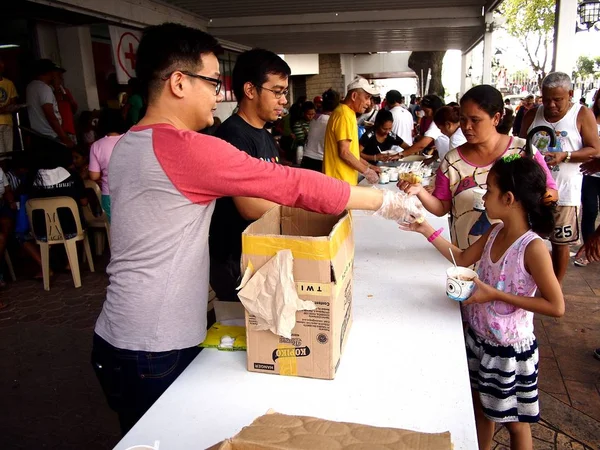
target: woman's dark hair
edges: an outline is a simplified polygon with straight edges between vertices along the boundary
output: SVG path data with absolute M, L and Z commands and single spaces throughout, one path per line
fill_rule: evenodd
M 443 125 L 447 122 L 456 123 L 460 123 L 460 108 L 457 106 L 444 106 L 437 111 L 434 115 L 433 119 L 438 127 Z
M 267 81 L 269 75 L 278 75 L 284 77 L 289 77 L 291 73 L 290 67 L 283 59 L 273 52 L 263 49 L 255 48 L 239 55 L 236 61 L 232 74 L 232 89 L 239 104 L 245 98 L 244 89 L 244 84 L 248 82 L 254 85 L 257 89 L 261 89 L 262 85 Z
M 97 127 L 97 134 L 98 138 L 104 137 L 110 133 L 115 133 L 122 134 L 127 131 L 127 127 L 125 121 L 122 116 L 121 112 L 117 110 L 107 108 L 101 112 Z
M 502 159 L 498 160 L 490 170 L 490 174 L 494 174 L 497 185 L 502 193 L 512 192 L 516 201 L 520 202 L 524 210 L 527 214 L 529 223 L 533 231 L 540 234 L 547 234 L 553 231 L 554 225 L 553 207 L 544 203 L 543 199 L 547 190 L 545 173 L 538 163 L 532 159 L 525 157 L 521 157 L 508 161 Z
M 71 149 L 71 151 L 76 153 L 85 158 L 89 160 L 90 152 L 89 146 L 77 145 Z M 65 166 L 68 167 L 70 166 Z
M 597 119 L 600 115 L 600 89 L 598 90 L 597 90 L 594 97 L 594 101 L 592 107 L 592 111 Z
M 422 109 L 424 107 L 432 109 L 434 115 L 438 110 L 444 106 L 444 102 L 441 98 L 436 95 L 431 94 L 423 97 L 420 105 Z
M 445 106 L 458 107 L 460 106 L 459 103 L 458 103 L 454 101 L 450 102 Z
M 175 70 L 183 70 L 195 72 L 202 68 L 201 54 L 211 53 L 215 55 L 221 54 L 223 50 L 216 38 L 200 30 L 174 23 L 164 23 L 145 28 L 136 55 L 136 75 L 139 80 L 143 97 L 152 98 L 153 94 L 159 92 L 163 77 L 167 76 Z
M 500 122 L 496 128 L 498 133 L 508 135 L 512 129 L 515 120 L 514 111 L 510 108 L 504 108 L 504 114 Z
M 391 111 L 383 109 L 383 110 L 378 111 L 378 112 L 375 119 L 375 127 L 377 128 L 383 126 L 386 122 L 391 121 L 393 122 L 393 115 Z
M 460 100 L 461 107 L 467 101 L 471 101 L 475 103 L 492 118 L 497 114 L 502 115 L 505 107 L 502 95 L 497 89 L 489 85 L 479 85 L 472 88 L 464 94 Z
M 310 110 L 315 110 L 316 108 L 313 102 L 311 101 L 305 101 L 302 105 L 302 112 L 305 113 Z
M 340 100 L 340 94 L 336 91 L 332 89 L 329 89 L 322 94 L 323 101 L 322 106 L 322 110 L 325 112 L 331 112 L 339 106 Z

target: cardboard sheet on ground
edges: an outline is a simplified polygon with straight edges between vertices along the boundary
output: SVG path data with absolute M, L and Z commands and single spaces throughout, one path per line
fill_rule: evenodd
M 303 301 L 298 296 L 293 276 L 293 257 L 291 250 L 281 250 L 253 275 L 251 267 L 247 268 L 242 281 L 238 295 L 248 314 L 255 315 L 258 323 L 257 330 L 269 330 L 275 334 L 290 339 L 292 330 L 296 323 L 296 311 L 303 310 L 314 310 L 317 306 L 311 301 Z
M 392 428 L 383 428 L 351 423 L 335 422 L 312 417 L 292 416 L 274 413 L 268 413 L 256 419 L 251 425 L 244 428 L 234 437 L 214 446 L 210 449 L 229 450 L 328 450 L 336 449 L 371 450 L 375 448 L 382 450 L 452 450 L 451 436 L 449 432 L 432 434 Z

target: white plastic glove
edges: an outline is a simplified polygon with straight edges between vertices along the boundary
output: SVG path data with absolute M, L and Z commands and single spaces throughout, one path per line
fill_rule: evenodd
M 403 192 L 395 192 L 384 190 L 382 207 L 373 214 L 389 220 L 393 220 L 400 224 L 409 224 L 415 222 L 422 221 L 425 214 L 425 210 L 420 200 L 415 196 L 408 195 Z
M 363 173 L 364 176 L 370 184 L 377 184 L 379 181 L 379 177 L 377 173 L 372 169 L 369 166 Z

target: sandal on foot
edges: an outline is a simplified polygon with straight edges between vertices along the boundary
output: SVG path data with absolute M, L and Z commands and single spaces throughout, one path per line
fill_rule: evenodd
M 574 261 L 574 265 L 578 267 L 586 267 L 589 263 L 588 259 L 584 256 L 577 258 Z

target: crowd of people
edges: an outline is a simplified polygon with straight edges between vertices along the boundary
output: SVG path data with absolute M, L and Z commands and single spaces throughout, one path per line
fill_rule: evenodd
M 269 50 L 255 49 L 239 54 L 232 75 L 232 88 L 238 103 L 236 112 L 216 127 L 213 113 L 222 96 L 218 55 L 222 51 L 215 37 L 174 23 L 146 28 L 137 53 L 137 73 L 124 108 L 80 115 L 79 126 L 74 119 L 78 106 L 63 80 L 64 70 L 48 60 L 38 61 L 26 94 L 30 128 L 31 162 L 14 153 L 5 173 L 0 169 L 0 256 L 12 234 L 38 264 L 42 264 L 26 224 L 19 223 L 18 203 L 30 198 L 66 195 L 85 208 L 88 202 L 82 180 L 89 179 L 101 184 L 101 205 L 113 224 L 108 294 L 94 331 L 92 364 L 109 403 L 118 414 L 123 434 L 127 432 L 197 355 L 207 327 L 207 297 L 210 284 L 221 301 L 238 301 L 242 231 L 278 203 L 336 215 L 347 209 L 371 210 L 392 221 L 407 217 L 407 196 L 416 196 L 420 203 L 408 212 L 412 220 L 401 227 L 422 234 L 449 260 L 451 247 L 459 265 L 478 267 L 477 292 L 462 306 L 466 325 L 466 344 L 480 447 L 489 448 L 495 423 L 505 423 L 516 448 L 528 448 L 532 439 L 529 424 L 540 419 L 537 397 L 537 345 L 533 329 L 533 312 L 560 318 L 566 308 L 560 287 L 569 261 L 569 247 L 578 244 L 581 233 L 585 242 L 574 261 L 581 266 L 600 259 L 600 230 L 594 230 L 600 196 L 600 94 L 591 109 L 573 102 L 570 76 L 557 72 L 547 75 L 538 98 L 527 96 L 515 112 L 496 88 L 488 85 L 473 86 L 457 103 L 446 105 L 438 95 L 411 96 L 409 105 L 396 89 L 383 95 L 367 79 L 356 77 L 343 95 L 330 88 L 311 101 L 301 98 L 287 109 L 291 69 L 281 57 Z M 380 165 L 410 155 L 430 155 L 437 168 L 433 189 L 400 181 L 396 192 L 357 187 L 362 176 L 371 184 L 379 183 Z M 13 150 L 7 132 L 19 95 L 9 81 L 0 77 L 0 88 L 8 93 L 0 104 L 0 152 Z M 437 216 L 449 215 L 450 243 L 421 218 L 425 210 Z M 485 212 L 475 207 L 475 189 L 485 189 Z M 34 219 L 33 234 L 38 238 L 46 233 Z M 542 239 L 550 239 L 553 253 L 549 254 Z M 583 203 L 582 227 L 578 212 Z

